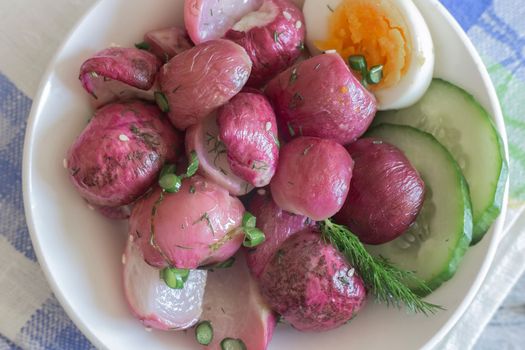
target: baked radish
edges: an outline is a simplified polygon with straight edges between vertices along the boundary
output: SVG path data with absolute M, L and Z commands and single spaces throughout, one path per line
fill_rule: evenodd
M 203 43 L 181 53 L 173 58 L 160 70 L 159 79 L 160 86 L 163 94 L 161 98 L 164 110 L 168 111 L 169 118 L 177 128 L 182 130 L 201 121 L 214 110 L 224 104 L 239 92 L 245 84 L 250 74 L 252 64 L 245 50 L 240 46 L 230 41 L 219 39 Z
M 135 98 L 153 99 L 153 91 L 151 90 L 155 82 L 156 75 L 161 65 L 161 61 L 152 54 L 146 51 L 135 48 L 111 47 L 98 52 L 81 65 L 79 78 L 83 87 L 94 99 L 92 103 L 97 107 L 101 106 L 113 101 Z
M 154 183 L 161 168 L 166 161 L 174 161 L 179 153 L 181 138 L 161 112 L 155 105 L 139 101 L 109 104 L 97 111 L 89 123 L 68 151 L 66 163 L 72 183 L 80 194 L 90 203 L 97 206 L 116 207 L 129 204 L 138 198 Z
M 352 176 L 353 160 L 343 146 L 331 140 L 322 139 L 315 137 L 299 137 L 282 147 L 278 167 L 270 185 L 272 196 L 277 205 L 283 209 L 292 213 L 309 217 L 314 220 L 318 221 L 326 219 L 337 213 L 341 208 L 348 194 L 350 181 Z
M 265 92 L 274 107 L 282 137 L 287 140 L 299 135 L 320 137 L 333 140 L 344 145 L 353 142 L 365 132 L 375 116 L 377 105 L 375 98 L 369 91 L 365 89 L 350 71 L 347 65 L 339 55 L 330 53 L 316 56 L 301 62 L 281 73 L 269 82 Z
M 278 131 L 274 112 L 270 104 L 264 95 L 254 92 L 241 92 L 219 109 L 217 120 L 219 131 L 220 141 L 224 144 L 229 165 L 234 174 L 256 187 L 262 187 L 269 184 L 277 166 L 279 151 Z
M 230 196 L 225 189 L 196 175 L 182 181 L 182 186 L 177 193 L 163 193 L 160 188 L 154 190 L 135 204 L 130 217 L 130 233 L 138 240 L 147 263 L 156 267 L 170 266 L 183 269 L 194 269 L 200 266 L 226 260 L 234 254 L 242 244 L 244 237 L 243 231 L 241 227 L 244 208 L 241 202 L 235 197 Z
M 225 34 L 225 38 L 232 40 L 245 48 L 253 63 L 252 72 L 247 85 L 259 87 L 276 75 L 292 65 L 301 54 L 304 49 L 304 44 L 306 33 L 305 19 L 302 12 L 291 0 L 264 0 L 263 4 L 257 11 L 249 13 L 238 22 Z
M 197 44 L 210 40 L 220 38 L 238 21 L 246 14 L 259 8 L 264 0 L 185 0 L 184 5 L 184 22 L 189 35 L 193 42 Z
M 260 193 L 255 194 L 249 205 L 249 210 L 256 218 L 256 225 L 265 235 L 265 241 L 252 250 L 247 251 L 246 258 L 249 268 L 253 276 L 258 278 L 267 264 L 283 242 L 289 237 L 307 227 L 314 225 L 314 222 L 304 216 L 288 213 L 277 206 L 268 193 L 264 190 L 259 190 Z
M 232 347 L 231 349 L 247 349 L 262 350 L 266 349 L 271 339 L 276 323 L 276 318 L 260 294 L 257 284 L 249 272 L 242 254 L 237 254 L 233 267 L 222 269 L 217 269 L 209 272 L 204 296 L 203 309 L 201 320 L 210 322 L 213 330 L 213 339 L 206 349 L 230 349 L 229 347 L 221 347 L 220 345 L 226 338 L 230 338 L 232 343 L 241 345 L 241 347 Z
M 343 208 L 335 217 L 336 222 L 346 225 L 356 234 L 363 243 L 372 244 L 381 244 L 393 240 L 406 231 L 416 218 L 422 206 L 424 200 L 425 188 L 424 182 L 405 156 L 397 147 L 377 139 L 369 138 L 363 138 L 350 145 L 347 149 L 355 163 L 349 193 Z
M 233 195 L 240 196 L 246 194 L 252 190 L 253 186 L 246 181 L 235 174 L 230 167 L 227 155 L 226 147 L 220 138 L 219 131 L 216 119 L 216 113 L 212 114 L 199 123 L 194 125 L 187 129 L 185 138 L 186 152 L 188 156 L 191 152 L 195 152 L 199 160 L 199 174 L 216 183 L 223 187 Z
M 159 276 L 159 270 L 148 265 L 144 260 L 139 246 L 133 240 L 131 235 L 127 243 L 125 252 L 122 258 L 123 268 L 123 280 L 125 296 L 129 306 L 134 315 L 147 327 L 163 330 L 176 330 L 189 328 L 198 321 L 202 311 L 202 305 L 206 280 L 207 272 L 203 270 L 191 270 L 183 289 L 172 289 Z
M 306 229 L 294 235 L 284 242 L 267 265 L 262 274 L 259 283 L 262 294 L 273 310 L 277 312 L 296 329 L 303 331 L 324 331 L 336 328 L 353 318 L 363 305 L 366 297 L 366 291 L 362 280 L 354 269 L 337 250 L 330 244 L 325 242 L 318 232 L 312 229 Z
M 182 52 L 194 46 L 188 36 L 184 29 L 177 27 L 169 27 L 167 28 L 153 30 L 146 33 L 144 37 L 144 45 L 147 50 L 152 53 L 163 62 L 167 62 L 173 57 Z

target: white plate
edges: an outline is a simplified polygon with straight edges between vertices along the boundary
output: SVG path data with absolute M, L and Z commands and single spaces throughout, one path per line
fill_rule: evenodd
M 25 206 L 28 224 L 39 261 L 56 295 L 71 318 L 97 347 L 115 349 L 186 349 L 195 347 L 191 332 L 180 333 L 147 332 L 131 315 L 126 306 L 121 289 L 121 255 L 123 251 L 125 226 L 105 219 L 88 209 L 69 183 L 62 162 L 67 149 L 83 128 L 91 113 L 86 96 L 77 78 L 80 64 L 94 52 L 115 43 L 128 46 L 140 41 L 145 31 L 173 23 L 183 24 L 182 0 L 104 0 L 97 3 L 79 23 L 65 42 L 50 65 L 33 105 L 25 142 L 23 172 Z M 431 302 L 446 306 L 447 310 L 432 317 L 414 316 L 370 302 L 364 311 L 350 324 L 333 331 L 317 334 L 305 334 L 283 326 L 277 328 L 270 349 L 411 349 L 434 346 L 454 324 L 470 303 L 482 282 L 493 257 L 500 238 L 506 205 L 502 214 L 482 242 L 469 250 L 456 276 L 428 298 Z M 485 68 L 466 35 L 437 0 L 416 0 L 417 5 L 423 13 L 432 31 L 436 49 L 436 75 L 460 85 L 473 94 L 492 115 L 506 145 L 506 136 L 499 104 L 495 92 Z

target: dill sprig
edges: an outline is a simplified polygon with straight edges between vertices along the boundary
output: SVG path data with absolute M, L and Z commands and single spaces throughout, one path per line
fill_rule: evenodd
M 351 265 L 358 271 L 368 290 L 378 302 L 384 303 L 388 306 L 393 306 L 399 308 L 403 305 L 410 311 L 415 313 L 419 312 L 426 315 L 433 314 L 438 310 L 443 310 L 444 308 L 438 305 L 432 304 L 425 301 L 411 290 L 405 283 L 409 283 L 416 286 L 421 290 L 430 292 L 427 286 L 412 272 L 402 270 L 392 265 L 384 257 L 375 257 L 370 254 L 359 240 L 347 227 L 333 223 L 329 218 L 318 223 L 323 237 L 335 247 L 342 252 Z

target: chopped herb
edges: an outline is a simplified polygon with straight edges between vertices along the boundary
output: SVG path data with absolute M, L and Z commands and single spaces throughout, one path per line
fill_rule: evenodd
M 280 150 L 280 142 L 277 137 L 272 133 L 274 132 L 272 132 L 270 133 L 275 143 Z
M 190 163 L 187 169 L 186 174 L 183 175 L 183 177 L 187 178 L 191 177 L 196 174 L 197 171 L 199 166 L 199 160 L 196 151 L 192 150 L 190 154 Z
M 156 242 L 155 235 L 155 215 L 156 217 L 158 207 L 162 202 L 163 201 L 165 192 L 161 190 L 159 197 L 155 202 L 153 206 L 151 211 L 150 222 L 150 235 L 149 242 L 150 246 L 154 248 L 160 255 L 166 263 L 170 264 L 170 260 L 158 245 Z
M 299 126 L 299 135 L 302 136 L 303 136 L 303 130 L 302 126 Z
M 304 101 L 304 98 L 301 93 L 297 92 L 295 92 L 290 103 L 289 107 L 290 109 L 294 109 L 298 107 L 299 104 L 303 101 Z
M 218 136 L 216 136 L 212 135 L 212 134 L 208 132 L 206 133 L 207 141 L 206 139 L 207 145 L 208 146 L 210 146 L 210 143 L 213 142 L 212 146 L 208 151 L 208 153 L 215 153 L 215 156 L 213 161 L 215 166 L 217 161 L 220 155 L 226 153 L 226 147 L 222 141 L 221 142 Z
M 136 43 L 135 46 L 136 48 L 142 50 L 146 50 L 146 51 L 150 50 L 150 44 L 146 42 L 142 41 L 144 42 Z
M 168 101 L 166 97 L 162 92 L 158 91 L 157 90 L 154 94 L 154 97 L 157 104 L 161 111 L 166 113 L 167 112 L 170 110 Z
M 303 51 L 305 49 L 304 42 L 302 41 L 300 41 L 299 46 L 298 44 L 297 49 L 300 49 L 298 50 Z
M 309 150 L 315 145 L 311 144 L 309 145 L 304 149 L 303 154 L 303 155 L 307 155 Z
M 289 181 L 287 181 L 288 184 L 294 186 L 295 184 L 293 182 Z
M 295 132 L 290 122 L 288 122 L 287 125 L 290 136 L 293 137 L 295 136 Z
M 161 279 L 163 279 L 167 286 L 173 289 L 183 289 L 184 285 L 187 280 L 189 276 L 190 270 L 186 269 L 181 269 L 170 267 L 166 267 L 160 271 L 160 275 Z
M 191 185 L 189 189 L 189 191 L 192 195 L 193 194 L 196 192 L 196 189 L 194 185 Z
M 319 62 L 314 68 L 314 70 L 318 70 L 320 68 L 321 64 Z
M 297 80 L 298 76 L 297 71 L 297 67 L 294 67 L 290 76 L 290 78 L 289 83 L 291 84 L 295 82 Z
M 98 76 L 99 76 L 97 72 L 92 71 L 92 72 L 89 73 L 89 75 L 93 78 L 98 78 Z
M 176 93 L 181 87 L 181 85 L 179 85 L 172 90 L 172 94 Z
M 220 172 L 227 176 L 229 174 L 221 167 L 219 167 Z
M 213 9 L 210 8 L 210 16 L 213 16 Z
M 194 225 L 200 222 L 205 221 L 206 221 L 207 224 L 211 231 L 213 236 L 215 236 L 215 232 L 208 214 L 207 212 L 204 212 L 202 216 L 197 220 L 193 223 Z
M 195 329 L 195 338 L 196 340 L 199 344 L 207 346 L 208 345 L 212 342 L 214 333 L 213 334 L 213 329 L 211 324 L 210 321 L 203 321 L 199 323 L 198 323 Z
M 254 161 L 251 168 L 254 170 L 261 171 L 265 171 L 269 169 L 269 165 L 266 163 L 262 161 Z
M 174 246 L 180 249 L 188 250 L 192 250 L 193 248 L 180 245 L 175 244 L 177 245 Z
M 330 12 L 334 12 L 333 8 L 328 4 L 326 5 Z
M 443 310 L 441 306 L 429 303 L 425 301 L 419 296 L 414 293 L 405 283 L 409 281 L 415 284 L 423 290 L 429 291 L 425 283 L 418 278 L 411 272 L 400 269 L 392 265 L 384 258 L 371 256 L 359 240 L 347 227 L 333 223 L 329 218 L 318 223 L 320 229 L 324 239 L 338 249 L 345 256 L 348 261 L 359 273 L 367 289 L 375 298 L 378 302 L 382 302 L 389 306 L 394 306 L 399 308 L 404 304 L 411 312 L 420 312 L 426 315 L 435 313 L 438 310 Z
M 279 35 L 281 34 L 276 31 L 275 30 L 273 34 L 274 42 L 277 43 L 278 43 L 279 39 Z
M 170 59 L 169 54 L 166 52 L 164 52 L 163 55 L 165 63 L 168 63 Z

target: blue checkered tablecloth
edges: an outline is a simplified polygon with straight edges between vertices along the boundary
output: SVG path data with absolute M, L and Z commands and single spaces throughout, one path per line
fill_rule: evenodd
M 61 5 L 57 7 L 54 0 L 24 0 L 8 3 L 4 0 L 0 6 L 0 120 L 0 349 L 89 349 L 94 348 L 71 321 L 53 295 L 43 277 L 33 250 L 25 221 L 22 197 L 21 172 L 24 134 L 36 84 L 52 52 L 57 48 L 58 42 L 82 12 L 94 1 L 60 0 Z M 511 206 L 516 213 L 525 203 L 525 5 L 525 0 L 441 0 L 458 20 L 478 49 L 494 82 L 502 104 L 508 130 L 511 156 Z M 525 294 L 512 296 L 512 303 L 522 307 L 512 316 L 496 314 L 498 332 L 503 332 L 511 324 L 514 335 L 491 344 L 503 348 L 502 342 L 507 342 L 506 348 L 525 348 Z M 27 49 L 33 56 L 14 59 L 7 50 L 22 52 Z M 492 337 L 483 336 L 483 344 L 476 345 L 481 349 L 490 349 Z M 38 47 L 33 35 L 39 35 L 48 40 L 43 48 Z M 492 315 L 493 307 L 478 315 L 479 319 L 488 321 Z M 30 33 L 31 27 L 43 27 L 47 23 L 46 33 Z M 48 23 L 39 16 L 36 9 L 49 12 Z M 28 28 L 13 34 L 13 22 Z M 500 289 L 508 291 L 517 278 L 506 280 L 508 287 Z M 32 63 L 21 71 L 13 65 Z M 514 231 L 517 236 L 522 229 L 514 227 Z M 454 344 L 444 344 L 443 347 L 454 348 Z M 525 279 L 519 287 L 525 291 Z M 478 334 L 465 334 L 473 337 L 474 342 Z M 510 266 L 518 260 L 506 261 Z M 63 20 L 66 11 L 70 16 Z

